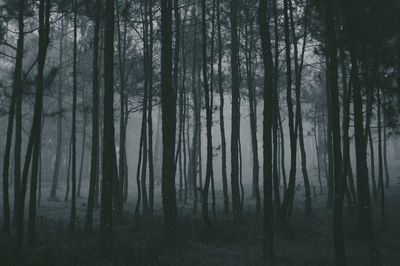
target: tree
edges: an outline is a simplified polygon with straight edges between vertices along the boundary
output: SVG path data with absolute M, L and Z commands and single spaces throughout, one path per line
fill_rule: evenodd
M 288 16 L 289 9 L 288 0 L 284 0 L 284 37 L 285 41 L 286 71 L 286 82 L 287 84 L 286 93 L 287 91 L 286 98 L 288 109 L 288 117 L 290 140 L 291 160 L 290 167 L 289 182 L 288 187 L 283 200 L 281 210 L 281 222 L 283 225 L 287 225 L 287 221 L 290 216 L 292 206 L 294 197 L 295 190 L 296 170 L 296 156 L 297 150 L 296 129 L 294 123 L 293 101 L 292 98 L 292 76 L 290 42 L 289 19 L 289 14 Z
M 77 0 L 74 0 L 73 9 L 74 7 L 74 16 L 73 20 L 74 28 L 73 33 L 74 31 L 73 50 L 73 92 L 72 115 L 72 129 L 71 133 L 72 149 L 72 185 L 71 206 L 71 210 L 69 226 L 71 231 L 75 231 L 76 213 L 76 120 L 77 98 L 77 8 L 78 10 Z
M 93 40 L 93 59 L 92 90 L 92 137 L 91 158 L 90 173 L 89 190 L 86 214 L 85 225 L 85 231 L 89 232 L 92 231 L 93 225 L 93 212 L 95 201 L 95 191 L 99 173 L 99 103 L 99 56 L 100 22 L 101 4 L 101 0 L 96 0 L 95 17 L 94 31 Z
M 202 0 L 201 4 L 202 10 L 202 65 L 203 83 L 205 99 L 206 110 L 207 150 L 206 174 L 204 186 L 202 192 L 202 213 L 204 222 L 208 230 L 212 230 L 212 227 L 208 211 L 208 195 L 209 191 L 210 183 L 213 173 L 213 166 L 212 135 L 211 129 L 212 125 L 212 106 L 210 106 L 210 94 L 207 73 L 208 72 L 207 67 L 208 62 L 207 57 L 207 34 L 206 11 L 206 0 Z
M 239 4 L 238 0 L 231 0 L 231 7 L 230 19 L 231 25 L 231 67 L 232 75 L 231 79 L 232 89 L 232 113 L 231 118 L 232 122 L 231 127 L 231 178 L 232 200 L 233 214 L 235 221 L 241 220 L 241 210 L 239 186 L 239 160 L 238 156 L 239 148 L 239 121 L 240 117 L 239 72 L 239 65 L 238 57 L 239 51 L 238 26 L 237 18 L 239 14 L 238 9 Z
M 273 103 L 273 85 L 274 69 L 271 48 L 271 42 L 269 28 L 269 17 L 267 17 L 267 0 L 260 0 L 259 5 L 259 24 L 262 48 L 262 54 L 264 70 L 264 90 L 263 94 L 264 104 L 264 110 L 263 114 L 264 118 L 263 123 L 263 169 L 264 219 L 264 240 L 263 242 L 264 250 L 270 259 L 274 256 L 273 239 L 273 214 L 272 191 L 272 142 L 272 134 L 273 112 L 274 108 Z
M 253 26 L 254 20 L 250 19 L 245 29 L 245 39 L 246 37 L 245 48 L 246 66 L 248 94 L 250 114 L 251 141 L 252 146 L 253 166 L 253 179 L 252 194 L 256 201 L 256 213 L 260 213 L 260 202 L 259 179 L 259 167 L 258 152 L 257 129 L 256 117 L 257 109 L 257 103 L 255 93 L 255 89 L 253 83 L 253 77 L 254 73 L 252 59 L 252 50 L 254 49 Z M 249 18 L 252 15 L 248 14 Z
M 177 218 L 177 210 L 175 184 L 174 158 L 175 152 L 175 140 L 176 118 L 176 93 L 172 84 L 172 0 L 166 0 L 161 2 L 161 93 L 162 115 L 162 139 L 163 143 L 162 170 L 162 197 L 164 216 L 164 232 L 166 241 L 173 241 L 175 237 Z
M 219 110 L 219 120 L 221 136 L 221 142 L 222 164 L 222 179 L 223 189 L 224 207 L 224 211 L 225 215 L 229 215 L 229 200 L 227 179 L 226 160 L 226 143 L 225 134 L 224 117 L 223 112 L 224 114 L 224 92 L 223 88 L 222 65 L 222 61 L 223 51 L 221 31 L 221 5 L 220 0 L 218 0 L 217 7 L 217 27 L 218 49 L 218 87 L 220 103 Z
M 113 206 L 112 201 L 113 195 L 113 180 L 115 176 L 114 167 L 113 159 L 115 150 L 114 133 L 114 118 L 113 101 L 114 79 L 113 81 L 114 71 L 113 67 L 114 61 L 114 47 L 113 43 L 114 39 L 114 0 L 106 0 L 105 7 L 105 20 L 104 43 L 104 106 L 103 129 L 103 144 L 102 167 L 103 178 L 102 179 L 101 205 L 100 222 L 100 227 L 104 243 L 112 239 L 112 228 Z
M 327 58 L 328 60 L 327 65 L 328 67 L 327 72 L 329 75 L 327 88 L 330 90 L 331 99 L 332 127 L 333 147 L 334 169 L 335 191 L 333 222 L 334 240 L 336 265 L 346 265 L 346 258 L 344 246 L 344 236 L 342 211 L 343 207 L 344 184 L 343 180 L 342 169 L 341 140 L 340 135 L 340 113 L 339 104 L 338 81 L 337 44 L 336 46 L 336 33 L 334 21 L 333 6 L 333 0 L 328 0 L 326 8 L 326 40 Z
M 22 68 L 24 44 L 24 6 L 25 4 L 23 0 L 19 0 L 18 5 L 18 36 L 15 67 L 14 71 L 11 101 L 8 119 L 6 143 L 6 148 L 4 153 L 3 166 L 3 213 L 4 215 L 3 230 L 6 234 L 10 234 L 10 214 L 9 191 L 9 178 L 10 158 L 14 116 L 15 111 L 16 113 L 17 126 L 16 131 L 16 139 L 21 128 L 18 128 L 18 108 L 16 102 L 21 101 L 22 81 Z M 19 182 L 15 182 L 14 185 L 19 188 Z M 15 161 L 16 170 L 18 170 L 17 163 Z M 17 138 L 16 140 L 16 153 L 17 151 Z M 16 159 L 18 159 L 16 155 Z
M 61 151 L 62 147 L 62 119 L 63 121 L 62 110 L 63 107 L 62 102 L 62 98 L 63 88 L 62 75 L 59 75 L 58 94 L 58 102 L 57 100 L 58 108 L 57 133 L 56 155 L 53 174 L 51 190 L 50 195 L 50 199 L 55 200 L 57 191 L 58 181 L 59 174 L 62 157 Z M 64 31 L 64 19 L 61 19 L 60 43 L 59 50 L 59 68 L 61 73 L 63 67 L 63 53 Z
M 24 205 L 27 187 L 29 169 L 31 160 L 32 160 L 30 195 L 28 234 L 28 240 L 32 245 L 36 237 L 36 210 L 37 182 L 39 158 L 41 133 L 41 126 L 43 107 L 44 75 L 44 70 L 48 45 L 49 43 L 50 17 L 50 0 L 41 0 L 39 3 L 39 41 L 38 56 L 37 77 L 35 101 L 33 120 L 26 152 L 23 170 L 22 180 L 17 219 L 17 242 L 19 246 L 22 244 L 23 236 L 24 212 Z

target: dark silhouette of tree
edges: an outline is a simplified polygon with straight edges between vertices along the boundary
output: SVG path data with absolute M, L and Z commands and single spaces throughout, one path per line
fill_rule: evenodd
M 339 103 L 338 80 L 337 46 L 336 42 L 335 17 L 333 9 L 334 8 L 332 0 L 328 0 L 326 7 L 326 40 L 327 60 L 328 58 L 327 67 L 328 65 L 327 73 L 329 76 L 327 79 L 327 88 L 331 97 L 332 128 L 333 146 L 334 172 L 335 196 L 334 204 L 333 221 L 334 242 L 335 250 L 336 265 L 346 265 L 346 258 L 344 246 L 343 209 L 344 185 L 342 171 L 341 137 L 340 136 L 340 112 Z
M 161 93 L 162 115 L 162 135 L 163 145 L 162 168 L 162 197 L 164 216 L 164 232 L 166 241 L 173 241 L 175 237 L 177 218 L 177 212 L 174 163 L 175 147 L 176 112 L 176 92 L 174 89 L 172 82 L 172 0 L 166 0 L 161 2 Z
M 100 30 L 101 1 L 102 0 L 96 0 L 95 16 L 95 20 L 93 38 L 93 62 L 92 66 L 93 70 L 92 79 L 92 138 L 91 157 L 90 172 L 89 191 L 87 205 L 85 224 L 85 231 L 90 232 L 93 228 L 93 212 L 95 201 L 95 194 L 96 184 L 99 178 L 99 52 Z
M 240 220 L 242 212 L 240 202 L 239 179 L 239 160 L 238 156 L 239 150 L 239 134 L 240 104 L 239 79 L 239 63 L 238 59 L 239 53 L 238 21 L 238 10 L 239 4 L 238 0 L 232 0 L 231 3 L 230 19 L 231 25 L 231 64 L 232 78 L 231 82 L 232 96 L 232 111 L 231 118 L 232 122 L 231 127 L 231 180 L 232 198 L 233 216 L 236 221 Z
M 105 3 L 105 20 L 104 43 L 104 106 L 103 129 L 102 181 L 100 224 L 101 233 L 104 243 L 112 239 L 113 204 L 112 200 L 113 196 L 113 180 L 115 176 L 113 159 L 115 150 L 114 133 L 114 118 L 113 101 L 114 81 L 113 77 L 114 71 L 113 67 L 114 63 L 114 0 L 107 0 Z

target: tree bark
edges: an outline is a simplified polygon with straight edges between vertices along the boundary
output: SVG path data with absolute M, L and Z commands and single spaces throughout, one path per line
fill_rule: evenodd
M 344 244 L 343 213 L 343 208 L 344 186 L 342 171 L 341 137 L 340 136 L 340 111 L 338 85 L 338 72 L 336 34 L 335 25 L 334 21 L 335 17 L 333 13 L 333 0 L 328 0 L 326 11 L 326 31 L 327 29 L 326 37 L 327 59 L 328 59 L 327 66 L 328 66 L 327 73 L 329 76 L 328 80 L 329 82 L 327 88 L 329 88 L 331 97 L 332 128 L 333 146 L 334 172 L 335 197 L 333 215 L 333 229 L 335 253 L 336 265 L 347 265 Z
M 112 236 L 112 206 L 113 191 L 112 187 L 114 174 L 114 163 L 109 163 L 113 161 L 114 147 L 114 112 L 113 107 L 114 91 L 114 71 L 113 67 L 114 63 L 114 49 L 113 45 L 114 37 L 114 0 L 107 0 L 105 4 L 105 18 L 104 53 L 104 101 L 103 134 L 102 176 L 100 226 L 101 234 L 103 243 L 111 242 Z
M 274 90 L 273 85 L 274 68 L 271 50 L 271 44 L 269 28 L 269 17 L 267 17 L 267 0 L 260 0 L 259 5 L 259 13 L 258 15 L 260 32 L 262 49 L 262 54 L 264 70 L 264 82 L 263 93 L 264 105 L 263 118 L 264 116 L 263 125 L 263 172 L 264 216 L 264 236 L 263 245 L 264 251 L 269 258 L 272 259 L 274 255 L 274 251 L 273 240 L 274 236 L 273 231 L 273 213 L 272 190 L 272 166 L 273 157 L 272 148 L 272 138 L 273 110 L 274 110 L 273 103 Z
M 232 93 L 231 138 L 231 179 L 232 199 L 232 203 L 234 220 L 237 222 L 241 219 L 241 213 L 242 213 L 240 201 L 239 180 L 239 163 L 238 159 L 239 139 L 239 121 L 240 117 L 239 84 L 239 70 L 238 61 L 239 51 L 238 24 L 237 20 L 239 15 L 238 8 L 239 4 L 238 0 L 231 0 L 231 7 L 230 17 L 231 27 L 231 64 L 232 78 L 231 76 Z
M 76 214 L 76 120 L 77 98 L 77 8 L 78 10 L 77 0 L 74 0 L 74 16 L 73 20 L 74 28 L 73 33 L 74 31 L 73 44 L 73 92 L 72 115 L 72 130 L 71 134 L 72 144 L 72 177 L 71 181 L 72 181 L 71 209 L 69 225 L 69 229 L 73 231 L 75 230 Z
M 166 0 L 161 2 L 161 82 L 162 126 L 163 130 L 162 135 L 163 142 L 162 175 L 162 197 L 164 216 L 164 230 L 165 240 L 168 241 L 173 242 L 175 238 L 177 219 L 177 210 L 174 171 L 175 136 L 176 122 L 176 92 L 174 89 L 172 82 L 172 0 Z
M 289 180 L 288 187 L 283 200 L 281 211 L 281 224 L 285 226 L 287 224 L 290 213 L 291 206 L 293 202 L 295 190 L 296 174 L 296 157 L 297 149 L 296 130 L 294 124 L 294 117 L 292 95 L 292 87 L 291 89 L 292 81 L 291 56 L 290 47 L 289 17 L 288 14 L 288 0 L 284 0 L 284 19 L 285 43 L 286 65 L 287 92 L 286 99 L 288 107 L 288 119 L 289 125 L 290 141 L 291 159 Z
M 221 32 L 221 16 L 220 12 L 221 6 L 221 0 L 218 0 L 217 9 L 217 24 L 218 46 L 218 86 L 220 103 L 219 110 L 219 117 L 221 137 L 221 142 L 222 164 L 222 181 L 223 189 L 224 211 L 225 215 L 229 215 L 229 200 L 228 189 L 227 174 L 227 170 L 226 161 L 227 163 L 226 154 L 226 141 L 225 137 L 224 112 L 224 93 L 223 88 L 222 65 L 222 60 L 223 50 Z
M 64 19 L 61 19 L 60 45 L 59 46 L 59 71 L 58 98 L 57 100 L 58 108 L 57 133 L 56 155 L 54 168 L 50 196 L 50 200 L 56 200 L 57 187 L 61 161 L 62 159 L 62 153 L 61 155 L 63 133 L 62 128 L 62 123 L 63 115 L 62 117 L 63 109 L 62 101 L 63 89 L 63 83 L 61 74 L 63 70 L 63 46 L 64 38 L 63 40 L 64 34 Z
M 96 0 L 95 17 L 94 31 L 93 42 L 93 66 L 92 83 L 92 140 L 91 155 L 90 178 L 89 190 L 86 214 L 85 225 L 85 232 L 91 232 L 93 228 L 93 211 L 95 200 L 95 191 L 96 185 L 98 179 L 99 169 L 99 99 L 99 50 L 100 26 L 101 0 Z

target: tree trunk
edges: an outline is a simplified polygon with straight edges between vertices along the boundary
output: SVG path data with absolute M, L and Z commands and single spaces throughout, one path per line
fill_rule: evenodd
M 14 71 L 11 101 L 7 127 L 7 133 L 3 164 L 3 220 L 3 230 L 8 236 L 10 233 L 10 215 L 9 192 L 9 176 L 11 149 L 14 115 L 14 111 L 16 118 L 16 137 L 15 144 L 14 175 L 14 213 L 18 205 L 18 196 L 20 188 L 20 163 L 21 141 L 21 122 L 22 118 L 21 113 L 23 82 L 22 84 L 22 68 L 24 44 L 24 0 L 19 0 L 18 5 L 18 36 L 15 67 Z
M 78 10 L 77 0 L 74 0 L 74 17 L 73 22 L 74 26 L 73 55 L 73 92 L 72 115 L 72 130 L 71 134 L 72 144 L 72 182 L 71 209 L 69 225 L 69 229 L 73 231 L 75 230 L 76 214 L 76 120 L 77 98 L 77 8 Z
M 89 190 L 86 214 L 85 225 L 85 232 L 91 232 L 93 228 L 93 211 L 95 200 L 95 193 L 96 183 L 98 183 L 99 165 L 99 150 L 98 152 L 99 144 L 99 88 L 100 90 L 99 81 L 99 50 L 100 28 L 100 10 L 101 0 L 96 0 L 95 19 L 94 31 L 93 44 L 93 59 L 92 94 L 92 140 L 91 155 L 90 178 Z
M 373 140 L 371 130 L 370 128 L 368 134 L 370 149 L 370 159 L 371 175 L 373 191 L 373 197 L 376 198 L 377 194 L 377 189 L 375 175 L 375 170 L 374 153 Z
M 202 12 L 202 67 L 203 83 L 205 99 L 206 111 L 206 124 L 207 146 L 207 150 L 206 173 L 204 186 L 202 192 L 202 214 L 204 222 L 208 230 L 211 231 L 212 227 L 209 215 L 208 208 L 208 196 L 211 178 L 213 173 L 213 166 L 212 162 L 213 158 L 212 145 L 212 134 L 211 130 L 212 124 L 212 106 L 210 106 L 210 96 L 208 80 L 207 73 L 207 63 L 208 65 L 207 56 L 207 39 L 206 6 L 206 0 L 201 0 Z
M 304 59 L 305 47 L 307 35 L 307 28 L 308 6 L 305 7 L 304 13 L 304 34 L 303 38 L 302 51 L 300 57 L 300 64 L 299 61 L 297 45 L 298 46 L 295 30 L 293 15 L 293 10 L 292 1 L 288 0 L 289 2 L 289 9 L 291 28 L 293 42 L 295 73 L 296 116 L 296 121 L 300 146 L 301 162 L 305 191 L 306 199 L 305 210 L 306 216 L 311 216 L 312 212 L 311 201 L 311 193 L 307 168 L 306 154 L 304 145 L 303 126 L 302 116 L 301 101 L 301 83 L 302 71 Z
M 148 81 L 149 82 L 148 87 L 148 137 L 149 139 L 148 146 L 149 174 L 149 210 L 150 214 L 153 214 L 154 208 L 154 169 L 153 146 L 153 123 L 152 119 L 153 103 L 153 1 L 150 1 L 148 8 L 149 18 L 149 39 L 148 62 L 148 70 L 149 74 Z M 127 179 L 127 172 L 126 177 Z
M 326 9 L 326 27 L 327 31 L 326 35 L 327 60 L 328 58 L 327 67 L 328 65 L 327 73 L 329 78 L 327 79 L 329 82 L 327 87 L 330 91 L 331 101 L 332 125 L 334 172 L 335 197 L 333 215 L 333 232 L 335 252 L 336 265 L 346 265 L 346 259 L 344 243 L 343 215 L 342 213 L 343 209 L 344 185 L 342 171 L 342 158 L 341 149 L 340 126 L 340 111 L 338 85 L 338 72 L 336 36 L 333 9 L 333 0 L 329 0 Z
M 34 117 L 27 149 L 23 171 L 21 195 L 18 219 L 18 230 L 17 241 L 19 245 L 22 243 L 23 229 L 24 204 L 27 185 L 27 179 L 31 156 L 32 158 L 31 181 L 30 190 L 29 212 L 28 231 L 28 243 L 33 244 L 36 237 L 36 207 L 37 185 L 39 156 L 41 133 L 41 124 L 43 108 L 43 95 L 45 83 L 44 80 L 44 69 L 48 44 L 49 44 L 50 16 L 50 0 L 41 0 L 39 3 L 39 41 L 38 62 L 37 89 L 35 98 Z
M 165 240 L 168 241 L 173 242 L 175 238 L 177 219 L 177 210 L 174 171 L 175 138 L 176 120 L 176 92 L 172 83 L 172 5 L 171 0 L 166 0 L 161 2 L 161 81 L 162 125 L 163 130 L 162 135 L 163 142 L 162 175 L 162 197 L 164 216 L 164 230 Z
M 387 131 L 386 133 L 387 125 L 387 120 L 386 115 L 384 110 L 383 112 L 383 159 L 385 171 L 385 186 L 388 187 L 389 187 L 389 175 L 387 155 Z M 385 104 L 385 96 L 384 94 L 383 101 Z
M 371 264 L 380 265 L 380 258 L 377 249 L 376 250 L 375 237 L 373 231 L 371 208 L 369 193 L 367 162 L 365 144 L 363 121 L 363 107 L 360 82 L 359 77 L 358 63 L 355 50 L 355 45 L 351 42 L 350 50 L 351 66 L 352 64 L 353 90 L 354 114 L 355 144 L 356 148 L 356 160 L 357 182 L 359 220 L 360 233 L 366 236 L 370 250 L 370 256 Z M 351 24 L 349 24 L 349 34 L 352 35 L 354 30 L 352 28 Z
M 64 19 L 61 19 L 60 45 L 59 48 L 59 71 L 58 98 L 57 100 L 58 108 L 57 133 L 56 155 L 54 168 L 50 196 L 50 200 L 56 200 L 57 187 L 61 161 L 62 159 L 61 148 L 62 150 L 62 123 L 63 115 L 62 117 L 63 109 L 62 101 L 63 93 L 63 83 L 61 74 L 63 70 L 63 45 L 64 39 L 63 41 L 64 33 Z
M 196 74 L 197 54 L 193 52 L 193 63 L 191 76 L 192 80 L 192 87 L 193 109 L 193 123 L 194 125 L 192 142 L 189 161 L 189 173 L 188 178 L 191 183 L 189 183 L 193 192 L 193 214 L 197 213 L 198 196 L 197 191 L 197 165 L 199 150 L 199 142 L 198 144 L 199 136 L 198 138 L 200 123 L 199 125 L 200 117 L 200 104 L 198 101 L 198 93 L 195 80 L 196 78 Z M 192 11 L 192 17 L 195 21 L 194 26 L 193 51 L 197 51 L 197 34 L 196 11 L 195 7 Z
M 100 227 L 103 243 L 109 242 L 112 238 L 112 200 L 113 196 L 112 193 L 113 189 L 112 188 L 114 173 L 114 163 L 109 162 L 113 162 L 114 146 L 114 112 L 113 108 L 114 72 L 113 66 L 114 62 L 114 49 L 113 45 L 114 37 L 114 0 L 107 0 L 105 8 L 105 25 L 104 48 L 104 96 L 103 139 L 102 172 L 102 182 L 100 223 Z
M 289 21 L 288 10 L 288 0 L 284 0 L 284 18 L 285 44 L 286 64 L 287 92 L 286 99 L 288 107 L 288 117 L 290 138 L 291 160 L 290 172 L 289 181 L 288 187 L 283 200 L 281 211 L 281 224 L 285 226 L 289 217 L 291 206 L 293 202 L 295 190 L 296 174 L 296 157 L 297 149 L 296 130 L 294 124 L 294 117 L 292 97 L 292 90 L 291 86 L 292 82 L 291 56 L 290 47 Z
M 253 167 L 253 178 L 252 195 L 256 200 L 256 214 L 260 213 L 260 202 L 259 179 L 259 167 L 258 152 L 257 129 L 256 116 L 257 108 L 257 104 L 255 96 L 255 90 L 253 84 L 252 51 L 254 49 L 253 26 L 253 22 L 249 21 L 249 30 L 245 26 L 246 36 L 246 43 L 245 41 L 246 48 L 245 52 L 246 62 L 247 82 L 249 103 L 250 115 L 250 123 L 251 135 Z
M 383 170 L 383 164 L 382 143 L 382 135 L 381 104 L 381 95 L 380 88 L 377 88 L 377 111 L 378 133 L 378 160 L 379 170 L 378 168 L 379 177 L 378 181 L 379 183 L 381 202 L 381 226 L 384 227 L 385 225 L 385 198 L 384 191 Z
M 235 222 L 241 220 L 241 210 L 239 186 L 239 163 L 238 159 L 239 139 L 239 129 L 240 109 L 239 92 L 239 69 L 238 62 L 239 51 L 238 24 L 237 20 L 239 15 L 238 8 L 239 4 L 238 0 L 231 0 L 231 7 L 230 17 L 231 27 L 231 65 L 232 77 L 231 81 L 232 89 L 232 93 L 231 138 L 231 178 L 232 200 L 233 213 Z
M 229 201 L 228 188 L 226 164 L 227 159 L 226 158 L 226 141 L 225 137 L 224 114 L 224 97 L 223 88 L 222 81 L 223 83 L 222 76 L 222 56 L 223 50 L 221 32 L 221 17 L 220 13 L 221 5 L 220 0 L 218 0 L 217 9 L 217 17 L 218 51 L 218 87 L 220 99 L 219 116 L 220 127 L 221 137 L 221 142 L 222 164 L 222 177 L 223 191 L 224 207 L 224 211 L 225 215 L 229 215 Z
M 83 167 L 85 158 L 85 154 L 86 134 L 86 126 L 87 120 L 86 113 L 86 109 L 85 104 L 83 99 L 82 103 L 84 109 L 83 112 L 83 127 L 82 140 L 81 157 L 79 173 L 78 185 L 77 192 L 77 196 L 78 198 L 81 197 L 81 190 L 83 171 Z M 84 92 L 82 98 L 85 99 L 85 97 Z
M 267 1 L 260 0 L 259 5 L 259 13 L 258 15 L 261 39 L 263 64 L 264 68 L 264 84 L 263 91 L 264 107 L 263 118 L 264 116 L 263 125 L 263 170 L 264 218 L 264 236 L 263 245 L 264 251 L 270 259 L 274 257 L 273 237 L 274 239 L 273 230 L 273 213 L 272 190 L 272 166 L 273 157 L 272 148 L 272 135 L 271 133 L 273 121 L 273 90 L 274 92 L 273 83 L 274 69 L 271 48 L 271 44 L 269 28 L 269 17 L 267 17 Z
M 278 152 L 279 154 L 278 137 L 278 129 L 279 125 L 278 120 L 280 116 L 278 84 L 279 82 L 279 46 L 278 25 L 277 4 L 277 0 L 273 0 L 272 4 L 274 20 L 274 57 L 275 55 L 274 64 L 274 70 L 273 105 L 274 106 L 273 113 L 273 177 L 274 195 L 275 209 L 275 213 L 279 213 L 280 211 L 281 200 L 280 193 L 279 166 L 278 159 L 279 161 Z M 285 185 L 284 190 L 286 190 L 286 175 L 284 177 L 284 183 Z M 285 175 L 284 168 L 282 172 Z M 282 145 L 284 145 L 283 140 L 282 141 Z
M 320 158 L 318 141 L 317 136 L 317 114 L 317 104 L 315 104 L 314 111 L 315 109 L 314 116 L 314 124 L 313 128 L 314 134 L 314 141 L 315 145 L 317 162 L 318 178 L 320 188 L 320 192 L 322 195 L 323 191 L 323 190 L 321 178 L 321 167 Z

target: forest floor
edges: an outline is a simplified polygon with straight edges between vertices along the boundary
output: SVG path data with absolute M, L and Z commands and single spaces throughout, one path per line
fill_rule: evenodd
M 179 204 L 179 221 L 176 244 L 162 243 L 162 220 L 159 214 L 152 218 L 142 218 L 136 223 L 133 214 L 133 203 L 126 205 L 127 215 L 114 226 L 113 242 L 102 246 L 98 230 L 91 235 L 83 233 L 83 222 L 86 198 L 78 198 L 78 222 L 76 232 L 70 233 L 68 229 L 69 203 L 62 201 L 51 202 L 45 199 L 38 211 L 38 238 L 35 246 L 24 245 L 17 255 L 16 253 L 14 235 L 10 238 L 0 234 L 0 266 L 19 265 L 163 265 L 269 265 L 262 254 L 262 216 L 254 215 L 254 200 L 247 196 L 243 223 L 235 224 L 229 219 L 223 219 L 223 213 L 217 213 L 217 219 L 214 225 L 214 232 L 210 234 L 205 230 L 200 216 L 193 218 L 191 204 Z M 292 218 L 289 229 L 275 231 L 275 247 L 276 259 L 272 265 L 334 265 L 334 258 L 332 224 L 332 210 L 326 209 L 326 194 L 317 194 L 313 196 L 313 217 L 305 218 L 303 204 L 304 200 L 303 189 L 298 187 Z M 378 249 L 384 265 L 400 265 L 400 176 L 392 180 L 392 185 L 385 190 L 386 206 L 386 225 L 384 230 L 380 224 L 380 200 L 373 200 L 374 226 Z M 355 221 L 349 215 L 349 211 L 345 209 L 345 244 L 349 265 L 369 265 L 369 253 L 367 242 L 354 236 Z M 221 203 L 220 195 L 216 199 Z

